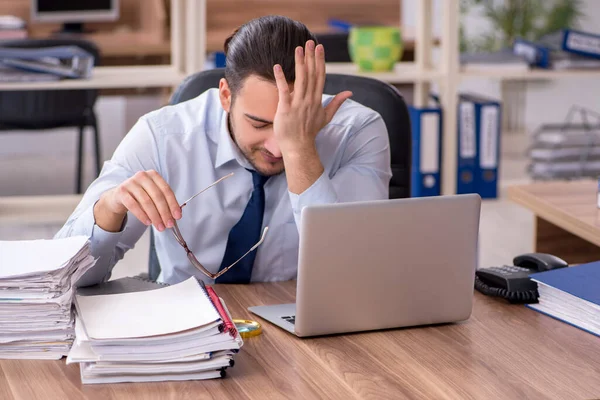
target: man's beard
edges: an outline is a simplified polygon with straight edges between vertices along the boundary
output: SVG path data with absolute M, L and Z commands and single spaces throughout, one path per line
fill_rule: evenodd
M 264 176 L 275 176 L 280 174 L 284 172 L 286 168 L 282 167 L 279 171 L 266 171 L 260 167 L 256 164 L 254 154 L 259 153 L 263 151 L 270 155 L 272 154 L 268 150 L 263 147 L 259 147 L 252 149 L 243 149 L 238 143 L 234 131 L 234 127 L 232 123 L 229 114 L 227 117 L 228 128 L 232 140 L 236 146 L 240 151 L 244 157 L 252 166 L 259 173 Z

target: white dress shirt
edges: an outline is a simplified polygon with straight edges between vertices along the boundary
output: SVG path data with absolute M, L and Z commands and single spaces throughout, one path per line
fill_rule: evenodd
M 79 204 L 56 237 L 83 235 L 90 237 L 92 255 L 98 258 L 97 263 L 78 283 L 83 286 L 108 280 L 113 267 L 137 241 L 147 228 L 130 212 L 120 233 L 107 232 L 94 223 L 93 207 L 102 193 L 118 185 L 139 171 L 155 169 L 170 186 L 180 204 L 203 188 L 232 171 L 234 175 L 194 199 L 183 210 L 178 225 L 186 242 L 201 263 L 210 271 L 217 272 L 222 261 L 229 232 L 241 217 L 253 189 L 251 173 L 246 170 L 252 168 L 231 138 L 227 122 L 227 114 L 222 108 L 217 89 L 211 89 L 197 97 L 176 105 L 163 107 L 140 118 L 116 149 L 112 158 L 104 164 L 100 175 L 87 190 Z M 391 174 L 389 141 L 385 124 L 378 113 L 351 100 L 346 100 L 331 122 L 318 133 L 316 145 L 324 170 L 323 175 L 310 187 L 299 195 L 289 192 L 285 174 L 272 176 L 265 185 L 265 209 L 263 223 L 269 230 L 262 245 L 258 248 L 252 273 L 251 281 L 271 281 L 295 279 L 297 271 L 300 217 L 302 208 L 309 205 L 364 200 L 388 199 Z M 175 239 L 170 228 L 161 232 L 154 230 L 157 256 L 162 270 L 158 280 L 173 284 L 194 275 L 208 283 L 213 282 L 190 263 L 184 250 Z M 325 105 L 332 97 L 323 95 Z

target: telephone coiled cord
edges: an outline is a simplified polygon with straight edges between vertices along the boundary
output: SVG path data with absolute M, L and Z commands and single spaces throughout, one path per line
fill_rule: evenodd
M 535 289 L 525 291 L 513 292 L 508 291 L 507 289 L 501 288 L 492 287 L 483 282 L 478 276 L 475 276 L 475 289 L 486 295 L 500 297 L 506 299 L 511 303 L 515 304 L 536 303 L 538 302 L 539 294 L 537 288 Z

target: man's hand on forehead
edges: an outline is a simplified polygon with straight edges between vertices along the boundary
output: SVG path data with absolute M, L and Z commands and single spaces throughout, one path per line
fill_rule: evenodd
M 333 117 L 344 101 L 353 94 L 349 91 L 345 91 L 336 95 L 326 107 L 322 107 L 322 98 L 326 75 L 325 62 L 325 52 L 322 45 L 315 46 L 315 41 L 308 40 L 304 48 L 299 45 L 295 50 L 295 73 L 296 77 L 292 93 L 280 65 L 275 65 L 274 70 L 279 96 L 279 101 L 274 123 L 274 129 L 276 137 L 282 150 L 314 146 L 314 141 L 318 132 L 331 121 Z

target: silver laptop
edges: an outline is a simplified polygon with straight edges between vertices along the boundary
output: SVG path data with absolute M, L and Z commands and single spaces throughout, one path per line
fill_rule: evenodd
M 300 337 L 457 322 L 466 320 L 471 316 L 475 274 L 478 254 L 478 238 L 481 198 L 476 194 L 332 204 L 307 207 L 302 210 L 300 236 L 296 303 L 249 307 L 251 312 Z

